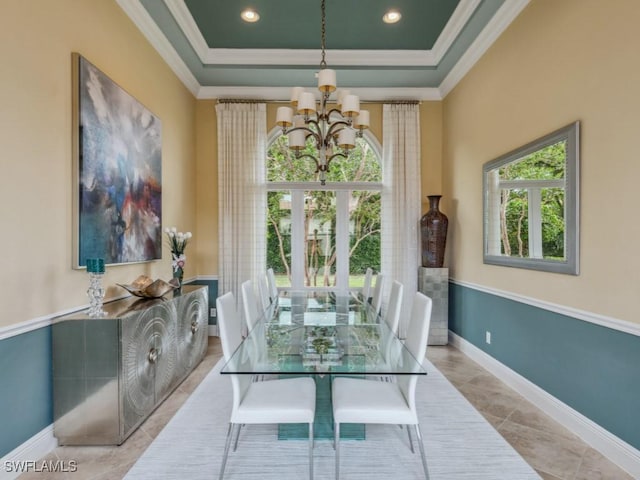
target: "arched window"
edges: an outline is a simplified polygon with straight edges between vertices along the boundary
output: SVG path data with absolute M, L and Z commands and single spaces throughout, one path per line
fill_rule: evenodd
M 288 147 L 286 135 L 281 135 L 279 129 L 274 129 L 269 138 L 267 157 L 267 266 L 273 268 L 280 287 L 296 289 L 325 287 L 334 290 L 346 290 L 361 287 L 367 267 L 380 271 L 381 192 L 382 187 L 381 150 L 378 141 L 366 130 L 363 138 L 358 138 L 356 147 L 346 159 L 336 157 L 331 163 L 326 176 L 326 185 L 322 186 L 319 180 L 315 162 L 307 157 L 298 158 Z M 306 149 L 300 153 L 318 157 L 316 147 L 310 141 Z

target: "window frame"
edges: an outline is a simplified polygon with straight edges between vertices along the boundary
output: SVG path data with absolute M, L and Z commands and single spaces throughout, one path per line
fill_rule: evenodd
M 483 165 L 483 262 L 488 264 L 575 275 L 579 275 L 579 218 L 580 122 L 576 121 L 497 158 Z M 495 254 L 496 249 L 495 226 L 492 222 L 499 204 L 500 195 L 492 195 L 491 192 L 499 192 L 502 185 L 512 187 L 517 184 L 526 189 L 531 200 L 532 190 L 544 188 L 558 181 L 536 180 L 503 181 L 495 187 L 495 171 L 504 165 L 517 161 L 537 151 L 562 141 L 566 142 L 564 189 L 565 193 L 565 261 L 540 258 L 524 258 Z M 529 218 L 539 218 L 542 212 L 529 202 Z
M 298 282 L 304 277 L 302 270 L 303 265 L 298 262 L 291 262 L 291 270 L 292 284 L 283 290 L 349 291 L 348 279 L 349 275 L 349 262 L 348 195 L 353 191 L 378 191 L 382 196 L 383 182 L 334 182 L 328 181 L 323 185 L 316 181 L 266 181 L 265 185 L 265 194 L 274 191 L 289 191 L 293 195 L 301 195 L 308 191 L 327 191 L 334 192 L 338 201 L 345 206 L 344 211 L 338 211 L 337 215 L 342 216 L 337 223 L 339 242 L 341 253 L 336 264 L 336 275 L 340 283 L 334 287 L 306 287 Z M 362 139 L 370 145 L 375 156 L 382 167 L 382 148 L 376 137 L 368 130 L 364 130 Z M 302 216 L 302 212 L 298 210 L 294 211 L 295 202 L 292 201 L 292 236 L 306 238 L 306 233 L 301 230 L 303 225 L 299 222 Z M 274 128 L 268 133 L 267 149 L 282 134 L 280 128 Z M 292 257 L 302 255 L 302 245 L 292 241 L 291 250 Z M 347 279 L 347 285 L 343 285 L 340 279 Z M 293 221 L 294 217 L 298 217 L 298 224 Z M 295 233 L 293 229 L 297 229 Z

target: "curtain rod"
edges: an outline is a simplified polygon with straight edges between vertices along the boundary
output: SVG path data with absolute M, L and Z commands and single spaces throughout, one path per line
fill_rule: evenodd
M 266 101 L 257 99 L 217 99 L 217 103 L 224 103 L 222 104 L 231 103 L 245 103 L 249 104 L 258 103 L 267 103 Z
M 243 103 L 247 104 L 262 103 L 290 103 L 286 100 L 269 100 L 247 99 L 220 98 L 222 99 L 217 99 L 217 103 L 225 104 L 230 103 Z M 398 100 L 376 101 L 370 101 L 362 100 L 361 103 L 366 104 L 399 104 L 418 105 L 422 103 L 420 100 Z

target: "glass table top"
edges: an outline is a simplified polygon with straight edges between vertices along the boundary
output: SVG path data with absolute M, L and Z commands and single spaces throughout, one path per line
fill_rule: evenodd
M 330 292 L 290 292 L 280 298 L 265 311 L 261 319 L 238 347 L 222 370 L 222 374 L 346 374 L 369 375 L 425 375 L 426 371 L 368 303 L 361 300 L 356 293 L 338 294 Z

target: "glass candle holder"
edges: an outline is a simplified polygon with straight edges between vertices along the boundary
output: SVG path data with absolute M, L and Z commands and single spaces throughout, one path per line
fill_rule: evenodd
M 89 298 L 90 307 L 88 312 L 90 317 L 99 317 L 105 315 L 106 312 L 102 309 L 105 290 L 102 283 L 105 270 L 103 259 L 87 259 L 87 270 L 89 277 L 89 287 L 87 290 L 87 294 Z

